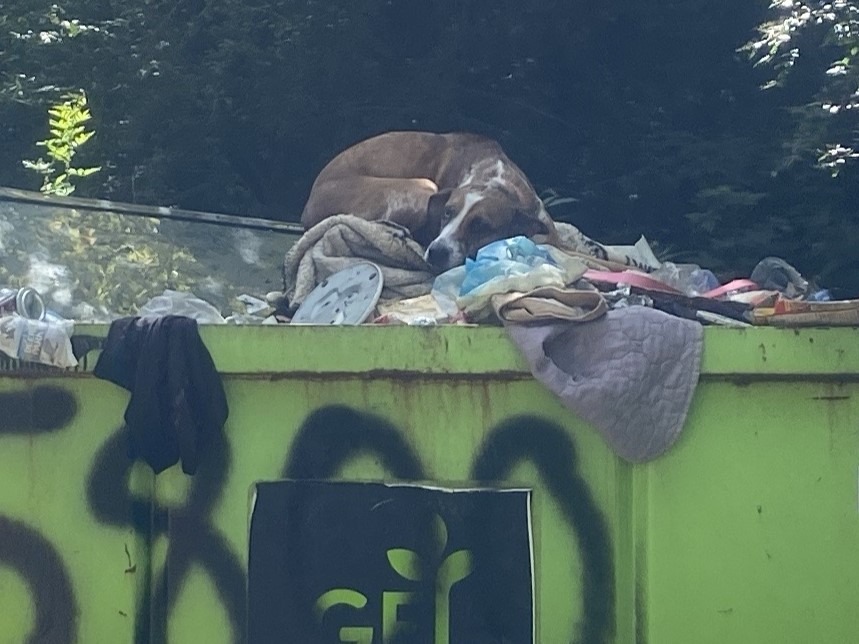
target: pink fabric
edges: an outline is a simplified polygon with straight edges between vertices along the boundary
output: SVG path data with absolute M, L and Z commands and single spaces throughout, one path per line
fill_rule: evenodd
M 620 272 L 589 270 L 584 273 L 583 277 L 593 282 L 598 282 L 612 284 L 617 284 L 621 283 L 626 284 L 647 290 L 662 292 L 672 294 L 683 294 L 672 287 L 642 273 L 629 270 Z
M 741 291 L 756 290 L 760 288 L 755 282 L 747 279 L 736 279 L 729 282 L 703 294 L 704 297 L 713 298 L 718 298 L 732 291 Z

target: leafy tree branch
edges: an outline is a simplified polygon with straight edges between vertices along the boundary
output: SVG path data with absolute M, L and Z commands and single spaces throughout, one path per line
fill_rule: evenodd
M 846 0 L 808 2 L 799 0 L 775 0 L 770 4 L 771 18 L 757 27 L 758 38 L 751 40 L 741 48 L 756 65 L 770 66 L 776 73 L 763 87 L 767 89 L 784 85 L 793 69 L 797 66 L 805 49 L 820 49 L 828 55 L 826 68 L 818 73 L 819 88 L 811 108 L 831 117 L 829 130 L 841 135 L 846 140 L 822 142 L 823 147 L 818 150 L 817 164 L 836 175 L 848 161 L 859 158 L 859 151 L 855 147 L 859 141 L 859 3 Z M 816 115 L 806 111 L 803 115 L 805 119 L 814 121 Z
M 77 92 L 65 94 L 60 102 L 52 106 L 48 111 L 51 137 L 36 143 L 46 149 L 47 160 L 40 158 L 35 161 L 23 161 L 23 166 L 43 176 L 43 183 L 40 189 L 43 193 L 64 196 L 74 193 L 75 188 L 73 181 L 93 174 L 99 171 L 101 167 L 76 167 L 73 163 L 78 150 L 92 138 L 94 131 L 86 129 L 85 124 L 92 118 L 87 105 L 87 98 L 82 89 Z

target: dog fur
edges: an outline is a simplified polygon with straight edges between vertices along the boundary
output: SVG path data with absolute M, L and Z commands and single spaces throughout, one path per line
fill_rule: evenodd
M 496 141 L 475 134 L 396 131 L 382 134 L 357 143 L 334 157 L 317 176 L 302 215 L 302 223 L 306 230 L 335 214 L 351 214 L 367 220 L 396 222 L 409 230 L 413 238 L 426 248 L 425 260 L 436 273 L 461 264 L 487 243 L 517 235 L 540 236 L 551 243 L 556 235 L 554 224 L 525 174 L 510 160 Z M 600 245 L 593 242 L 596 257 L 605 253 Z

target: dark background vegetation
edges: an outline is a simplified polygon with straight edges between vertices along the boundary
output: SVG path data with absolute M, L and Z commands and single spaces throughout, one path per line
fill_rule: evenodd
M 760 90 L 774 70 L 754 66 L 737 49 L 755 35 L 755 27 L 769 16 L 765 0 L 245 0 L 66 0 L 53 21 L 74 18 L 100 29 L 73 36 L 46 17 L 51 4 L 32 0 L 0 1 L 0 81 L 0 185 L 37 189 L 41 180 L 20 163 L 39 154 L 33 143 L 46 136 L 45 105 L 63 88 L 84 88 L 89 98 L 96 135 L 81 153 L 81 164 L 102 165 L 102 171 L 80 182 L 76 195 L 297 221 L 315 175 L 336 152 L 367 136 L 391 129 L 470 130 L 496 138 L 539 188 L 572 198 L 551 211 L 600 241 L 626 244 L 644 233 L 667 258 L 709 266 L 725 277 L 747 273 L 764 255 L 780 255 L 823 284 L 859 288 L 859 268 L 853 258 L 859 235 L 857 170 L 848 166 L 836 177 L 813 166 L 828 124 L 813 103 L 831 52 L 812 46 L 783 88 Z M 62 41 L 40 45 L 39 30 L 58 31 Z

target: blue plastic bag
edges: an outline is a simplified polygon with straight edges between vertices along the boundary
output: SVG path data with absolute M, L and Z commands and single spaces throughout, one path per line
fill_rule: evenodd
M 557 265 L 546 250 L 542 248 L 526 237 L 521 236 L 497 241 L 485 246 L 478 251 L 474 260 L 466 259 L 465 268 L 465 277 L 460 288 L 459 295 L 465 295 L 494 278 L 523 274 L 535 267 L 547 263 L 553 265 Z

